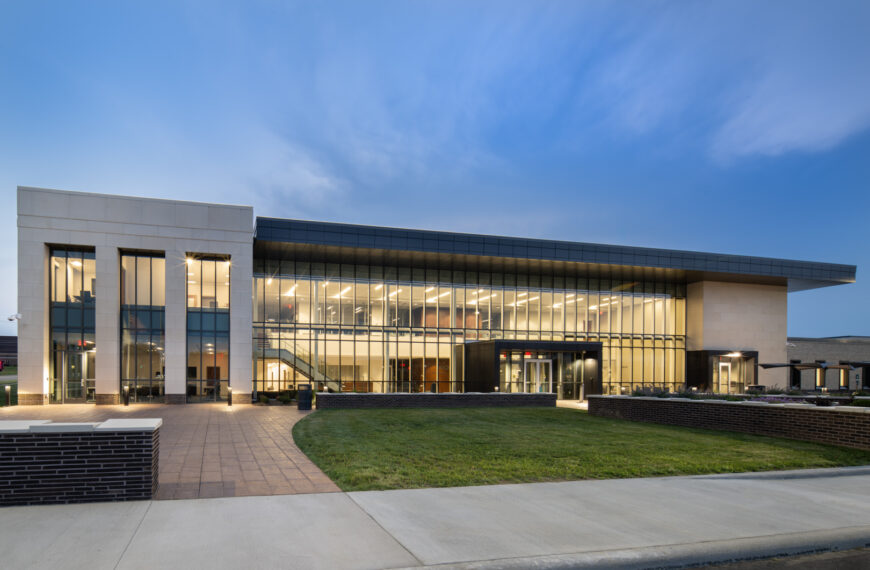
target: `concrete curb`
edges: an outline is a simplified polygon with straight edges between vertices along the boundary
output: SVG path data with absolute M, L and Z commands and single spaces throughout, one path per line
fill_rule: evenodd
M 431 565 L 423 568 L 441 569 L 448 568 L 460 570 L 515 570 L 532 568 L 542 570 L 583 569 L 587 568 L 636 570 L 652 568 L 685 568 L 717 563 L 729 563 L 777 557 L 803 555 L 870 547 L 870 525 L 719 541 L 637 548 L 633 549 L 585 552 L 568 554 Z

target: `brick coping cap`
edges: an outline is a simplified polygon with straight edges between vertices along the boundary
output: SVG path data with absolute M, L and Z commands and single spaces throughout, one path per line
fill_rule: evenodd
M 153 431 L 159 428 L 163 422 L 161 418 L 129 418 L 125 419 L 110 419 L 103 422 L 68 423 L 54 423 L 49 420 L 12 420 L 0 421 L 0 434 L 11 433 L 60 433 L 122 431 Z
M 588 395 L 587 399 L 614 399 L 648 401 L 667 402 L 681 402 L 705 404 L 710 404 L 733 405 L 745 407 L 750 406 L 757 406 L 775 408 L 793 408 L 831 412 L 854 413 L 870 413 L 870 407 L 856 406 L 816 406 L 812 404 L 800 403 L 772 403 L 757 401 L 731 401 L 716 399 L 663 398 L 655 397 L 628 396 L 618 395 Z

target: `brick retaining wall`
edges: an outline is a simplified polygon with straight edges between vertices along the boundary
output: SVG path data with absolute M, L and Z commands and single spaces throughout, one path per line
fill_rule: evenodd
M 92 431 L 48 431 L 8 430 L 0 432 L 0 506 L 138 500 L 152 499 L 158 488 L 159 427 L 148 429 L 101 429 L 97 424 Z M 39 428 L 47 428 L 53 424 L 43 423 Z
M 588 401 L 588 410 L 591 415 L 636 421 L 756 434 L 837 445 L 862 449 L 870 449 L 870 408 L 832 407 L 821 407 L 796 404 L 741 403 L 716 400 L 700 400 L 615 396 L 589 396 Z
M 316 409 L 386 408 L 440 408 L 475 407 L 556 407 L 556 394 L 546 393 L 523 394 L 487 393 L 447 393 L 443 394 L 427 393 L 390 393 L 386 394 L 366 393 L 330 393 L 318 392 L 316 396 Z

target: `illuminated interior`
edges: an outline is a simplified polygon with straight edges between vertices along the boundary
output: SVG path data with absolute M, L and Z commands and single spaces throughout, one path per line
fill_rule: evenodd
M 461 391 L 464 371 L 453 347 L 480 340 L 503 339 L 517 340 L 592 341 L 602 342 L 602 386 L 604 393 L 619 393 L 623 387 L 642 385 L 676 389 L 685 379 L 685 286 L 676 283 L 593 279 L 574 279 L 489 273 L 429 271 L 407 268 L 289 262 L 274 263 L 268 272 L 262 260 L 254 278 L 253 372 L 256 390 L 270 392 L 294 388 L 300 383 L 314 383 L 317 389 L 370 392 Z M 573 388 L 562 395 L 567 398 L 578 397 Z M 556 380 L 565 370 L 553 371 Z

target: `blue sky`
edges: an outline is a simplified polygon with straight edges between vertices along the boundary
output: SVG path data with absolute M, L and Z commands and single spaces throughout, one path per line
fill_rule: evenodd
M 0 315 L 16 312 L 15 186 L 20 185 L 253 205 L 260 215 L 684 249 L 858 264 L 858 284 L 792 294 L 788 302 L 790 336 L 870 335 L 870 284 L 864 272 L 870 257 L 870 2 L 755 2 L 482 2 L 43 2 L 0 3 L 0 263 Z M 15 333 L 4 317 L 0 334 Z

